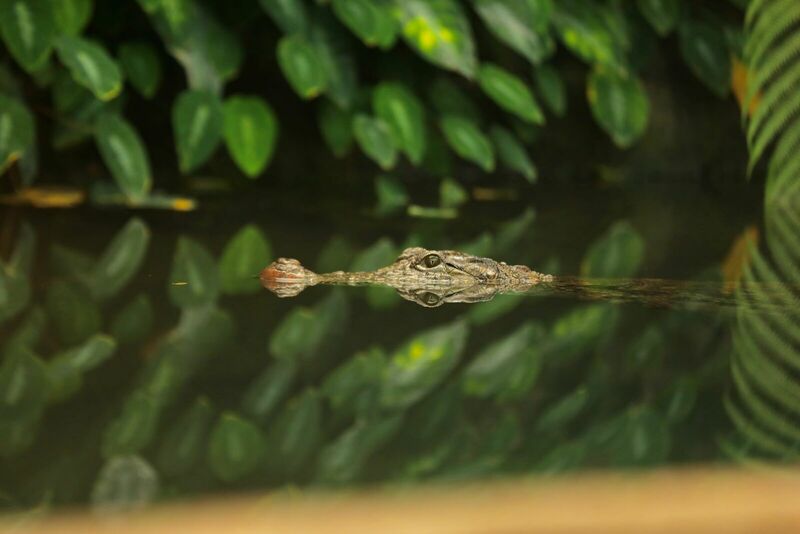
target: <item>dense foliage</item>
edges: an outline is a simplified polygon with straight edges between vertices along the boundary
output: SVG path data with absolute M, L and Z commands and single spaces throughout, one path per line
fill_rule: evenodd
M 740 57 L 740 2 L 699 3 L 676 0 L 470 0 L 250 0 L 221 4 L 199 0 L 140 0 L 136 3 L 97 3 L 90 0 L 1 0 L 0 32 L 5 46 L 0 58 L 0 172 L 19 171 L 21 184 L 32 184 L 38 169 L 37 153 L 73 150 L 92 139 L 109 173 L 95 181 L 95 198 L 137 204 L 163 205 L 155 173 L 197 174 L 222 145 L 243 174 L 252 179 L 266 174 L 284 126 L 299 119 L 274 88 L 258 80 L 283 82 L 315 108 L 319 133 L 336 158 L 345 156 L 354 145 L 384 171 L 406 162 L 441 177 L 449 173 L 450 152 L 488 172 L 501 166 L 534 181 L 538 175 L 528 149 L 553 119 L 566 115 L 568 83 L 556 54 L 561 48 L 585 64 L 585 94 L 594 119 L 620 149 L 632 146 L 646 131 L 650 111 L 646 75 L 656 48 L 678 48 L 687 68 L 713 93 L 723 98 L 730 91 L 731 57 Z M 159 133 L 170 129 L 175 161 L 151 156 L 167 140 L 140 134 L 142 122 L 156 121 Z M 164 87 L 164 80 L 174 80 L 177 65 L 183 68 L 184 81 Z M 131 103 L 146 116 L 130 114 Z M 308 132 L 314 124 L 293 125 Z

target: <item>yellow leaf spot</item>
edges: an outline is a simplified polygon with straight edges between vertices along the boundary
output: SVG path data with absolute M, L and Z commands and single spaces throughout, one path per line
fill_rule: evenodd
M 416 17 L 407 21 L 403 28 L 404 34 L 410 37 L 414 37 L 422 31 L 427 25 L 424 19 L 420 17 Z
M 423 51 L 428 52 L 432 51 L 436 47 L 437 43 L 437 38 L 435 33 L 431 29 L 426 28 L 419 34 L 418 40 L 420 47 Z
M 564 34 L 564 39 L 567 45 L 574 47 L 578 45 L 579 39 L 578 33 L 573 30 L 567 30 Z
M 731 83 L 732 90 L 739 104 L 740 108 L 744 108 L 745 105 L 748 105 L 747 114 L 751 117 L 759 105 L 761 98 L 761 92 L 758 92 L 753 96 L 748 104 L 744 101 L 747 99 L 749 72 L 746 65 L 737 58 L 733 56 L 732 60 Z
M 173 200 L 171 208 L 176 211 L 182 211 L 184 212 L 189 211 L 193 211 L 196 207 L 196 203 L 193 199 L 182 197 Z
M 412 361 L 415 361 L 421 358 L 425 354 L 425 349 L 424 345 L 418 342 L 416 342 L 411 345 L 409 352 L 409 356 Z
M 441 40 L 447 43 L 453 43 L 455 40 L 455 33 L 447 28 L 442 28 L 439 33 L 439 36 Z
M 730 248 L 728 253 L 722 264 L 722 270 L 724 283 L 723 288 L 723 292 L 729 294 L 735 290 L 739 283 L 743 272 L 750 261 L 750 245 L 755 245 L 758 241 L 758 229 L 754 226 L 750 226 L 743 231 L 734 241 Z

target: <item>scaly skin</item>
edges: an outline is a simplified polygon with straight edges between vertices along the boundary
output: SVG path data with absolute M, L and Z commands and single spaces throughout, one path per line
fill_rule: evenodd
M 391 265 L 369 272 L 337 272 L 318 274 L 305 268 L 295 259 L 280 258 L 264 269 L 260 275 L 262 285 L 280 297 L 295 296 L 307 287 L 320 284 L 335 285 L 383 285 L 395 288 L 402 297 L 426 307 L 435 307 L 447 302 L 478 302 L 490 300 L 498 293 L 523 292 L 542 282 L 552 282 L 554 277 L 536 272 L 523 265 L 510 265 L 490 259 L 450 250 L 430 250 L 419 247 L 406 248 Z

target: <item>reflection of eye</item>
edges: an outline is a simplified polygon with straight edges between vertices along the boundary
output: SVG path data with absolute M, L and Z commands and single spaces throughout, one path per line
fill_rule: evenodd
M 426 268 L 433 268 L 441 264 L 441 260 L 439 256 L 435 254 L 429 254 L 421 260 L 420 265 Z
M 440 297 L 432 292 L 425 292 L 418 295 L 418 299 L 423 303 L 427 305 L 432 306 L 438 304 Z

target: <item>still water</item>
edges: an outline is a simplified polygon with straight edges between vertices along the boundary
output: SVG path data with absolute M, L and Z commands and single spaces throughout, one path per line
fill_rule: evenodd
M 748 458 L 790 459 L 800 437 L 796 414 L 800 406 L 798 309 L 793 276 L 800 262 L 794 242 L 800 219 L 789 207 L 760 213 L 760 200 L 688 186 L 625 192 L 587 189 L 542 194 L 529 201 L 470 202 L 448 219 L 375 214 L 368 206 L 335 205 L 323 211 L 307 202 L 241 199 L 203 203 L 192 213 L 88 209 L 2 211 L 2 254 L 6 263 L 0 291 L 3 359 L 0 375 L 0 499 L 5 509 L 26 510 L 52 505 L 87 504 L 100 508 L 124 508 L 154 501 L 247 490 L 276 491 L 375 484 L 402 485 L 506 476 L 545 476 L 597 468 L 645 468 L 673 464 L 730 462 Z M 276 257 L 296 258 L 313 271 L 369 271 L 391 264 L 405 247 L 457 250 L 555 275 L 555 282 L 477 302 L 421 306 L 402 298 L 390 287 L 310 287 L 293 298 L 279 298 L 259 286 L 256 274 Z

